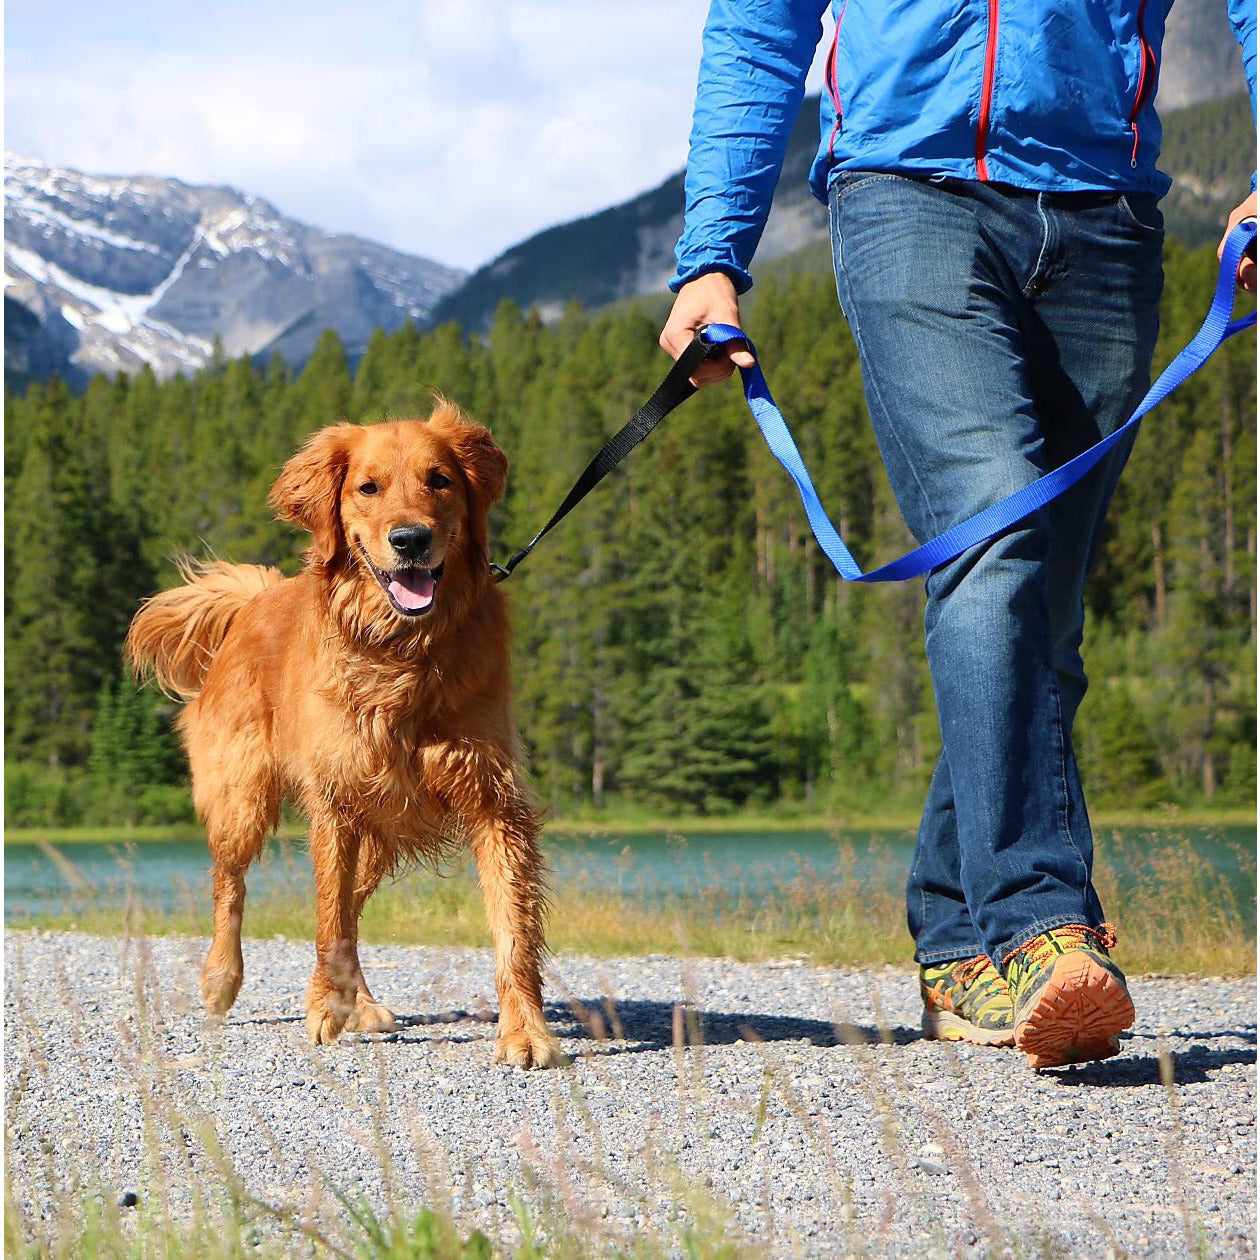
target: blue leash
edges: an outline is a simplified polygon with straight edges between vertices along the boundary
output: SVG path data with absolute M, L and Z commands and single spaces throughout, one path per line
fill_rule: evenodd
M 772 396 L 758 361 L 752 368 L 740 368 L 748 405 L 770 449 L 795 482 L 816 539 L 841 577 L 857 582 L 882 582 L 902 580 L 921 575 L 996 535 L 1048 504 L 1096 466 L 1149 412 L 1209 359 L 1224 341 L 1256 323 L 1255 311 L 1232 321 L 1237 270 L 1244 253 L 1255 243 L 1257 230 L 1255 218 L 1238 223 L 1225 242 L 1213 303 L 1198 333 L 1165 369 L 1126 423 L 1091 448 L 1038 479 L 903 556 L 871 572 L 862 571 L 825 512 L 788 427 Z M 729 342 L 744 342 L 755 356 L 756 350 L 745 332 L 735 326 L 716 324 L 701 329 L 697 339 L 712 353 Z
M 816 538 L 840 575 L 852 581 L 877 582 L 900 580 L 920 575 L 994 536 L 1046 504 L 1087 473 L 1152 408 L 1199 368 L 1225 340 L 1257 322 L 1255 312 L 1230 323 L 1237 267 L 1244 252 L 1254 251 L 1257 224 L 1253 218 L 1237 225 L 1226 242 L 1212 308 L 1197 335 L 1161 375 L 1128 423 L 1083 454 L 899 559 L 870 573 L 863 573 L 825 513 L 782 414 L 774 402 L 759 364 L 742 372 L 747 402 L 772 452 L 794 479 Z M 718 356 L 723 345 L 738 341 L 754 347 L 744 331 L 733 326 L 713 324 L 701 329 L 680 355 L 652 396 L 596 453 L 549 520 L 526 546 L 501 565 L 493 562 L 489 566 L 495 581 L 505 581 L 543 538 L 679 405 L 696 391 L 690 379 L 705 360 Z

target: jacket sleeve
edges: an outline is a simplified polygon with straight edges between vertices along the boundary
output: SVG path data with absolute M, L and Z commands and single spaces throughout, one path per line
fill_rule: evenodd
M 1256 112 L 1256 57 L 1257 53 L 1256 38 L 1257 17 L 1256 0 L 1228 0 L 1229 16 L 1237 39 L 1242 49 L 1243 63 L 1250 94 L 1254 120 Z
M 805 80 L 821 35 L 821 17 L 828 0 L 712 0 L 705 31 L 685 184 L 684 229 L 676 249 L 678 267 L 669 287 L 675 292 L 688 281 L 707 272 L 722 271 L 731 276 L 740 294 L 752 286 L 749 267 L 767 219 L 791 131 L 803 97 Z

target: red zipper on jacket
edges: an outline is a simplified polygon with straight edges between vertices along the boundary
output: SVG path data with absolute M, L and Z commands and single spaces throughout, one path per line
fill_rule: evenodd
M 838 54 L 838 39 L 841 25 L 847 5 L 847 0 L 845 0 L 836 22 L 832 45 L 828 54 L 825 67 L 825 82 L 835 110 L 836 120 L 830 136 L 828 150 L 829 158 L 834 161 L 834 145 L 841 123 L 842 112 L 840 98 L 836 63 Z
M 987 142 L 990 123 L 998 37 L 999 0 L 988 0 L 988 29 L 986 43 L 984 71 L 978 121 L 976 148 L 977 178 L 982 181 L 990 179 L 987 164 Z
M 1141 56 L 1141 64 L 1136 95 L 1129 119 L 1129 125 L 1133 135 L 1133 146 L 1131 154 L 1131 166 L 1136 168 L 1139 142 L 1138 116 L 1150 94 L 1151 87 L 1154 82 L 1157 65 L 1155 54 L 1145 36 L 1144 27 L 1144 19 L 1146 0 L 1142 0 L 1139 8 L 1137 22 Z

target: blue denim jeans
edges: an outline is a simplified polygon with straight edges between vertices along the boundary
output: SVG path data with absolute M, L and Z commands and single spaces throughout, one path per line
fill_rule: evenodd
M 1148 387 L 1162 285 L 1162 218 L 1153 198 L 1137 195 L 1036 193 L 971 182 L 845 172 L 832 184 L 830 210 L 838 296 L 858 347 L 870 418 L 899 508 L 916 539 L 925 541 L 1056 467 L 1126 422 Z M 908 920 L 920 964 L 988 954 L 996 963 L 1039 932 L 1072 922 L 1098 926 L 1104 917 L 1092 883 L 1093 842 L 1071 741 L 1073 721 L 1087 685 L 1081 656 L 1084 581 L 1096 550 L 1106 508 L 1129 450 L 1125 446 L 1049 507 L 933 572 L 926 580 L 926 645 L 943 745 L 927 797 L 907 889 Z

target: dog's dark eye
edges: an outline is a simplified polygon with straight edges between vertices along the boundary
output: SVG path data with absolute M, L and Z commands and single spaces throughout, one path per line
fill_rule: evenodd
M 445 489 L 451 485 L 451 479 L 439 471 L 435 471 L 429 474 L 427 485 L 431 490 L 438 491 Z
M 378 487 L 376 483 L 372 481 L 366 481 L 359 486 L 359 493 L 365 495 L 375 495 L 378 491 Z

